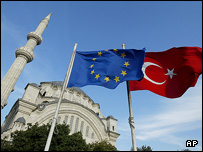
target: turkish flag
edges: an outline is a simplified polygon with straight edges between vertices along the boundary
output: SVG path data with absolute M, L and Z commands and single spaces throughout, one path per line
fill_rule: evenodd
M 189 87 L 194 87 L 200 74 L 202 74 L 202 48 L 198 47 L 175 47 L 168 50 L 161 52 L 148 52 L 145 54 L 145 58 L 142 70 L 144 74 L 144 78 L 140 81 L 129 81 L 130 91 L 143 90 L 148 90 L 153 92 L 159 95 L 170 98 L 176 98 L 182 96 Z

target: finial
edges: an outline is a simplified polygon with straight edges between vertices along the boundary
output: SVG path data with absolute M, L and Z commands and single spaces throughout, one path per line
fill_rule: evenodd
M 49 20 L 52 13 L 52 12 L 46 17 L 44 18 L 47 18 Z
M 123 42 L 122 47 L 124 50 L 125 48 L 125 44 Z
M 76 48 L 78 44 L 76 42 L 74 46 L 74 51 L 76 51 Z

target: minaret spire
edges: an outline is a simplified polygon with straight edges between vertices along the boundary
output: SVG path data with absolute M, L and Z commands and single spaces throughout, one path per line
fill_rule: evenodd
M 49 20 L 52 13 L 52 11 L 46 18 Z
M 37 28 L 34 32 L 30 32 L 27 36 L 27 40 L 28 40 L 24 47 L 21 47 L 16 50 L 16 59 L 13 63 L 8 71 L 4 77 L 1 82 L 1 110 L 7 104 L 7 100 L 10 94 L 14 89 L 14 87 L 16 83 L 26 64 L 30 62 L 34 59 L 34 53 L 33 53 L 35 46 L 41 44 L 42 40 L 42 36 L 41 36 L 43 32 L 48 25 L 49 20 L 52 13 L 51 13 L 41 21 Z

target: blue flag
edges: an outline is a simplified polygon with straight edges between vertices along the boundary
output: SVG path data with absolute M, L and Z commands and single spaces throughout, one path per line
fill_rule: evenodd
M 142 70 L 141 70 L 144 62 L 145 54 L 145 49 L 140 50 L 132 49 L 110 49 L 108 50 L 94 51 L 84 52 L 80 51 L 76 51 L 75 59 L 73 65 L 72 70 L 69 81 L 67 87 L 82 87 L 86 85 L 96 85 L 103 86 L 110 89 L 115 89 L 121 82 L 131 80 L 140 80 L 144 77 Z

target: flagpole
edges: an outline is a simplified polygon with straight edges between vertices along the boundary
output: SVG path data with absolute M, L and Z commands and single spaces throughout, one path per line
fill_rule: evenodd
M 137 151 L 136 143 L 135 132 L 134 121 L 132 107 L 131 93 L 130 92 L 129 83 L 130 82 L 126 81 L 127 88 L 128 100 L 129 108 L 129 112 L 130 116 L 129 117 L 129 124 L 131 129 L 131 133 L 132 141 L 133 151 Z M 122 48 L 125 49 L 125 44 L 122 44 Z
M 50 146 L 51 141 L 53 134 L 56 123 L 57 117 L 58 117 L 58 113 L 61 102 L 64 92 L 65 88 L 66 88 L 69 81 L 70 75 L 72 70 L 73 64 L 75 58 L 77 43 L 75 43 L 73 51 L 69 65 L 64 81 L 61 93 L 60 94 L 59 100 L 56 108 L 55 114 L 53 118 L 52 125 L 51 123 L 51 127 L 47 140 L 46 145 L 44 151 L 48 151 Z

